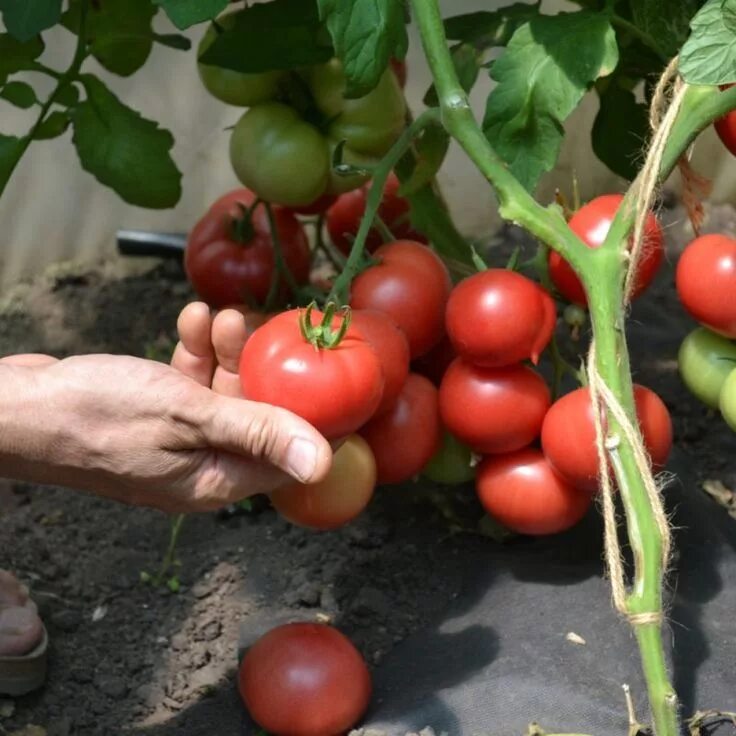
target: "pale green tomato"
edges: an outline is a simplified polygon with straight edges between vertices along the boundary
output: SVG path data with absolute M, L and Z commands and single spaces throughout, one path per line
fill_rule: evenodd
M 425 467 L 422 472 L 425 477 L 437 483 L 448 485 L 457 485 L 471 481 L 475 478 L 475 469 L 472 465 L 472 451 L 445 429 L 443 436 L 442 445 Z
M 729 374 L 722 386 L 719 407 L 724 419 L 732 430 L 736 431 L 736 368 L 729 373 Z
M 721 389 L 727 378 L 736 366 L 736 345 L 726 338 L 712 332 L 703 326 L 692 331 L 682 342 L 678 356 L 679 371 L 683 381 L 692 394 L 709 407 L 718 408 Z

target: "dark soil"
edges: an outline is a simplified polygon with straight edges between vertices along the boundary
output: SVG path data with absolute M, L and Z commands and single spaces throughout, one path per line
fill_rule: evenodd
M 247 637 L 285 620 L 331 620 L 350 636 L 374 666 L 402 639 L 438 619 L 463 588 L 465 568 L 496 541 L 482 534 L 458 532 L 458 527 L 474 528 L 481 515 L 469 489 L 456 490 L 447 509 L 448 492 L 420 485 L 382 490 L 361 520 L 337 532 L 317 534 L 291 527 L 260 502 L 249 513 L 206 515 L 186 519 L 177 553 L 178 592 L 141 583 L 141 571 L 154 572 L 167 546 L 171 519 L 155 511 L 129 508 L 67 490 L 8 483 L 0 489 L 0 566 L 14 570 L 32 586 L 51 637 L 50 668 L 46 689 L 11 703 L 0 699 L 0 732 L 43 736 L 136 734 L 197 736 L 214 733 L 208 712 L 227 712 L 228 735 L 238 733 L 242 715 L 234 683 L 240 633 Z M 116 262 L 92 268 L 67 267 L 17 289 L 0 306 L 0 353 L 43 350 L 60 356 L 78 352 L 117 352 L 163 359 L 172 346 L 176 316 L 191 295 L 178 264 L 169 262 L 130 274 L 127 264 Z M 693 326 L 677 303 L 672 283 L 672 264 L 689 234 L 678 209 L 665 212 L 671 256 L 652 292 L 634 309 L 631 325 L 632 351 L 637 380 L 657 390 L 673 412 L 677 446 L 690 456 L 701 480 L 717 478 L 732 488 L 736 483 L 733 434 L 684 390 L 677 373 L 676 354 L 680 340 Z M 735 216 L 729 207 L 711 212 L 707 229 L 733 232 Z M 517 237 L 507 230 L 504 239 L 506 246 Z

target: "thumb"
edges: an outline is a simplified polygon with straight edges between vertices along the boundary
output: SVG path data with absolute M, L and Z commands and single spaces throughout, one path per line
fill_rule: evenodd
M 313 483 L 321 480 L 328 474 L 332 461 L 332 450 L 326 439 L 309 423 L 285 409 L 267 404 L 212 394 L 212 407 L 200 428 L 204 438 L 211 447 L 268 463 L 282 470 L 301 483 Z

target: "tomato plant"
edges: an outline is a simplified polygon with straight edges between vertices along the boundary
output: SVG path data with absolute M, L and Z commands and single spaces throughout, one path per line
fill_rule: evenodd
M 246 343 L 241 356 L 239 370 L 243 394 L 246 399 L 268 403 L 288 409 L 310 422 L 328 439 L 338 439 L 352 434 L 373 415 L 381 400 L 384 382 L 380 361 L 374 350 L 345 316 L 334 315 L 334 310 L 328 309 L 325 313 L 309 308 L 305 310 L 291 310 L 274 317 L 256 331 Z
M 556 473 L 541 451 L 535 448 L 525 448 L 509 454 L 486 457 L 477 468 L 476 490 L 478 497 L 485 510 L 495 519 L 510 530 L 527 535 L 543 535 L 559 533 L 572 527 L 582 519 L 591 504 L 591 494 L 572 485 Z
M 422 470 L 423 475 L 434 482 L 446 485 L 456 485 L 468 482 L 475 477 L 475 469 L 473 465 L 473 452 L 445 429 L 442 436 L 442 443 L 439 448 Z
M 676 272 L 676 285 L 679 298 L 692 317 L 713 331 L 731 338 L 736 338 L 736 239 L 723 235 L 714 234 L 702 236 L 694 240 L 685 248 L 678 261 Z
M 371 184 L 341 195 L 327 211 L 326 226 L 331 241 L 343 254 L 348 254 L 365 212 L 367 195 Z M 410 206 L 408 200 L 398 195 L 399 181 L 395 174 L 391 173 L 383 190 L 381 202 L 378 211 L 378 216 L 397 240 L 410 240 L 426 243 L 425 238 L 413 230 L 409 217 Z M 373 252 L 384 243 L 384 238 L 378 228 L 374 227 L 369 231 L 365 246 L 369 252 Z
M 598 248 L 603 244 L 624 197 L 615 193 L 597 197 L 586 204 L 573 214 L 568 223 L 569 227 L 590 248 Z M 661 228 L 654 214 L 650 213 L 647 218 L 644 230 L 644 254 L 639 264 L 632 297 L 636 298 L 644 291 L 654 278 L 661 265 L 664 255 L 664 241 Z M 558 252 L 551 251 L 549 255 L 549 272 L 554 285 L 567 300 L 576 304 L 585 305 L 587 301 L 585 290 L 574 270 Z
M 467 278 L 454 288 L 447 303 L 446 320 L 447 333 L 457 354 L 473 364 L 490 367 L 506 366 L 529 358 L 535 363 L 551 338 L 556 322 L 556 310 L 553 300 L 543 288 L 523 275 L 504 269 L 489 269 Z
M 343 526 L 359 516 L 372 498 L 377 479 L 375 458 L 367 442 L 358 435 L 350 435 L 334 454 L 332 467 L 326 478 L 318 483 L 310 484 L 293 483 L 276 489 L 270 496 L 273 507 L 285 518 L 293 524 L 319 530 L 330 530 Z
M 439 400 L 442 420 L 447 429 L 476 452 L 484 454 L 512 452 L 533 442 L 539 435 L 545 415 L 550 404 L 550 392 L 543 378 L 532 369 L 520 364 L 496 368 L 486 368 L 472 364 L 458 357 L 447 370 L 440 385 Z
M 350 303 L 356 309 L 375 309 L 387 313 L 405 333 L 409 342 L 411 358 L 416 358 L 427 352 L 441 340 L 444 334 L 444 313 L 451 286 L 449 274 L 446 267 L 438 256 L 425 245 L 411 241 L 396 241 L 382 246 L 374 253 L 378 264 L 364 271 L 352 282 Z
M 247 189 L 239 189 L 224 195 L 216 201 L 194 227 L 189 235 L 185 253 L 185 268 L 191 284 L 200 297 L 214 308 L 242 302 L 265 305 L 274 277 L 275 263 L 273 236 L 264 203 L 255 205 L 255 196 Z M 274 208 L 273 215 L 285 263 L 296 283 L 303 284 L 308 281 L 311 259 L 308 241 L 303 228 L 293 214 L 281 208 Z M 289 294 L 283 277 L 279 290 L 283 299 Z
M 598 458 L 595 443 L 594 415 L 589 389 L 579 388 L 558 399 L 551 407 L 545 417 L 541 433 L 542 448 L 548 460 L 557 471 L 573 485 L 591 491 L 596 489 L 598 484 Z M 655 469 L 663 469 L 672 447 L 672 425 L 669 411 L 656 393 L 645 387 L 636 384 L 634 393 L 637 415 L 645 446 Z
M 439 418 L 437 389 L 427 378 L 411 373 L 406 380 L 399 396 L 388 411 L 374 418 L 361 429 L 360 433 L 370 446 L 376 459 L 378 483 L 383 484 L 399 483 L 412 478 L 420 472 L 438 449 L 441 439 L 441 426 Z
M 273 629 L 256 641 L 245 654 L 239 670 L 239 688 L 241 696 L 252 718 L 262 727 L 275 736 L 338 736 L 350 730 L 361 718 L 368 706 L 372 689 L 371 677 L 363 658 L 347 637 L 329 625 L 313 623 L 291 623 Z
M 678 355 L 678 365 L 681 377 L 689 390 L 701 401 L 711 408 L 718 408 L 721 389 L 726 379 L 736 366 L 736 345 L 722 336 L 701 327 L 692 331 L 682 342 Z

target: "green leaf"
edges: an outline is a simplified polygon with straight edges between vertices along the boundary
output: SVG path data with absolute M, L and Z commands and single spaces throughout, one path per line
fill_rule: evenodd
M 229 0 L 154 0 L 155 4 L 163 8 L 167 15 L 177 28 L 183 30 L 191 26 L 214 18 L 226 8 Z
M 388 64 L 391 57 L 404 58 L 408 44 L 402 0 L 318 0 L 320 16 L 327 26 L 337 55 L 342 62 L 347 78 L 345 96 L 353 98 L 364 96 L 376 86 Z
M 680 52 L 679 63 L 679 70 L 685 81 L 691 84 L 718 85 L 736 81 L 736 35 L 726 26 L 722 0 L 709 0 L 691 21 L 692 33 Z
M 471 90 L 477 80 L 482 60 L 480 53 L 474 46 L 466 43 L 461 43 L 451 48 L 451 55 L 458 78 L 463 89 L 467 92 Z M 423 101 L 426 106 L 431 107 L 435 107 L 439 105 L 437 94 L 433 84 L 425 94 Z
M 535 188 L 541 175 L 555 166 L 563 136 L 563 122 L 575 108 L 592 82 L 611 73 L 619 60 L 615 34 L 606 17 L 588 10 L 551 16 L 538 16 L 518 29 L 510 41 L 506 50 L 493 65 L 490 75 L 499 83 L 488 98 L 484 123 L 484 131 L 488 139 L 524 186 L 531 191 Z
M 22 109 L 28 109 L 38 102 L 34 89 L 29 84 L 19 81 L 9 81 L 0 91 L 0 97 L 15 106 Z
M 36 131 L 34 135 L 34 140 L 48 140 L 61 136 L 67 129 L 71 121 L 69 113 L 65 111 L 52 111 L 49 115 L 42 123 Z
M 68 84 L 62 88 L 56 96 L 55 101 L 64 106 L 69 107 L 75 106 L 79 100 L 79 92 L 76 86 L 72 84 Z
M 30 68 L 33 61 L 43 53 L 44 45 L 40 37 L 34 38 L 26 42 L 21 42 L 6 33 L 1 33 L 0 38 L 0 84 L 10 74 Z
M 657 46 L 663 55 L 668 58 L 676 55 L 688 36 L 690 21 L 702 4 L 702 0 L 630 0 L 633 22 L 639 29 L 648 35 Z
M 129 76 L 142 67 L 151 52 L 154 35 L 150 24 L 156 12 L 149 0 L 105 0 L 102 2 L 89 4 L 86 19 L 86 37 L 92 54 L 105 69 L 121 76 Z M 70 0 L 70 6 L 62 18 L 63 25 L 71 31 L 77 34 L 80 23 L 80 13 L 82 0 Z
M 725 26 L 733 33 L 736 33 L 736 0 L 723 0 L 721 9 Z
M 445 31 L 448 39 L 471 43 L 479 49 L 488 48 L 506 45 L 519 27 L 539 14 L 538 6 L 524 3 L 517 3 L 494 11 L 482 11 L 451 17 L 445 20 Z
M 42 31 L 56 24 L 60 20 L 62 0 L 0 0 L 0 9 L 5 27 L 9 34 L 21 42 L 30 41 Z
M 281 70 L 323 63 L 332 58 L 334 52 L 320 21 L 315 3 L 304 0 L 274 0 L 264 4 L 257 4 L 232 15 L 232 24 L 218 36 L 199 58 L 202 63 L 242 72 L 255 73 L 273 70 Z
M 157 43 L 174 49 L 186 51 L 191 48 L 191 41 L 185 36 L 178 34 L 154 34 L 153 38 Z
M 0 196 L 4 190 L 16 165 L 22 156 L 27 146 L 27 140 L 16 137 L 0 134 Z
M 616 174 L 632 181 L 638 172 L 637 163 L 641 163 L 643 149 L 649 134 L 648 111 L 645 105 L 637 102 L 634 93 L 620 86 L 614 79 L 603 89 L 599 90 L 600 107 L 592 128 L 592 146 L 596 156 Z
M 73 141 L 84 169 L 95 176 L 100 182 L 112 188 L 128 203 L 158 209 L 171 207 L 177 203 L 181 194 L 181 175 L 169 154 L 174 142 L 172 134 L 126 106 L 96 77 L 84 74 L 81 79 L 88 98 L 78 105 L 72 115 L 74 130 Z

